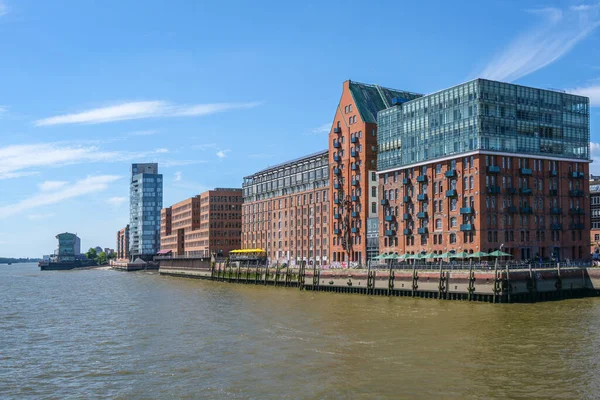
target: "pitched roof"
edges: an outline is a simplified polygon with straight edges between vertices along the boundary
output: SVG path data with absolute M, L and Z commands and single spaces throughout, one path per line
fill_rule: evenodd
M 367 84 L 357 82 L 349 81 L 349 87 L 357 108 L 364 122 L 377 123 L 377 112 L 392 106 L 392 99 L 397 98 L 402 99 L 405 101 L 412 100 L 424 96 L 416 93 L 381 87 L 377 85 Z

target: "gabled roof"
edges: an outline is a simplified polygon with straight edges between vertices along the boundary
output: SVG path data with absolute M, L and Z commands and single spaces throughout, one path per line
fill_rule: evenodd
M 349 81 L 349 87 L 357 108 L 364 122 L 377 123 L 377 112 L 383 110 L 392 106 L 392 99 L 397 98 L 407 101 L 415 99 L 424 95 L 415 93 L 382 87 L 381 86 Z

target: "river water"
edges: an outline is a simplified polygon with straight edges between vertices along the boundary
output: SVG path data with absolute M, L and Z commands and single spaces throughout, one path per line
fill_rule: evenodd
M 126 273 L 109 270 L 41 271 L 33 264 L 0 265 L 0 399 L 52 398 L 195 399 L 363 398 L 368 399 L 496 398 L 591 399 L 600 397 L 600 298 L 533 304 L 494 304 L 304 292 L 297 289 L 232 284 L 160 276 L 155 273 Z

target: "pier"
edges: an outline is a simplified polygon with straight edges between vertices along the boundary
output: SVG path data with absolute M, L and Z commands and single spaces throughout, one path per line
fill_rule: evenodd
M 322 269 L 306 266 L 294 268 L 260 265 L 242 265 L 225 260 L 213 261 L 209 259 L 172 258 L 159 260 L 159 274 L 204 279 L 221 282 L 297 288 L 301 290 L 372 295 L 486 302 L 497 303 L 538 302 L 600 295 L 600 267 L 556 264 L 552 266 L 544 265 L 485 267 L 470 265 L 397 265 L 386 268 L 376 267 L 364 269 Z

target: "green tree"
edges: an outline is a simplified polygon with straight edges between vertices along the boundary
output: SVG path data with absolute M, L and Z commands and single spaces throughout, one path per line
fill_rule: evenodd
M 95 249 L 94 248 L 90 248 L 86 254 L 85 254 L 88 259 L 92 260 L 96 260 L 96 259 L 98 255 Z
M 107 262 L 107 256 L 105 252 L 100 252 L 97 257 L 96 262 L 100 265 L 106 264 Z

